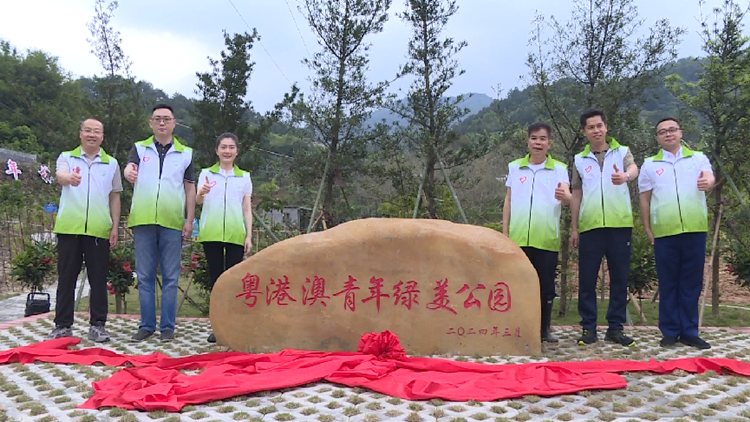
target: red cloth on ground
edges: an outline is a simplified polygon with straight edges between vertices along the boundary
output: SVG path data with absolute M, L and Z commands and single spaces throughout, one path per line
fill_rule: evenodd
M 323 380 L 352 387 L 361 387 L 408 400 L 423 400 L 437 398 L 453 401 L 487 401 L 531 395 L 550 396 L 592 389 L 616 389 L 626 387 L 626 380 L 616 373 L 643 371 L 667 373 L 677 369 L 699 374 L 709 370 L 750 376 L 750 364 L 732 359 L 689 358 L 664 361 L 599 361 L 532 363 L 512 365 L 490 365 L 431 358 L 411 358 L 406 356 L 395 335 L 387 331 L 379 334 L 366 334 L 359 343 L 359 352 L 326 352 L 287 350 L 272 354 L 251 354 L 236 352 L 213 353 L 172 359 L 160 353 L 129 356 L 98 348 L 71 350 L 66 349 L 81 340 L 73 338 L 52 340 L 0 352 L 0 363 L 31 363 L 35 361 L 90 365 L 98 362 L 110 366 L 133 365 L 115 373 L 109 378 L 93 383 L 95 394 L 79 407 L 90 409 L 112 406 L 128 409 L 178 411 L 186 405 L 204 403 L 259 391 L 293 387 Z M 206 368 L 200 374 L 188 376 L 177 370 Z

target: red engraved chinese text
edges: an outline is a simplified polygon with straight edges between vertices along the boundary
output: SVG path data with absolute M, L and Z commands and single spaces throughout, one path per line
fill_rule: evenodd
M 481 304 L 480 300 L 476 299 L 474 296 L 474 292 L 477 290 L 485 290 L 485 286 L 482 284 L 478 284 L 476 288 L 471 291 L 468 298 L 464 302 L 464 308 L 467 309 L 473 306 L 475 306 L 481 309 Z M 470 288 L 467 284 L 464 284 L 462 288 L 456 294 L 461 294 Z
M 260 283 L 258 275 L 247 273 L 245 277 L 242 280 L 243 289 L 242 293 L 236 295 L 236 298 L 244 297 L 245 302 L 244 302 L 247 306 L 251 308 L 255 306 L 257 302 L 258 296 L 261 293 L 259 289 L 259 283 Z M 246 301 L 250 300 L 250 302 Z
M 320 299 L 320 303 L 325 307 L 327 306 L 326 302 L 322 299 L 326 299 L 330 300 L 330 297 L 325 295 L 325 279 L 324 279 L 315 275 L 312 281 L 308 278 L 306 278 L 306 284 L 310 284 L 311 286 L 308 290 L 303 284 L 302 288 L 303 294 L 303 305 L 307 305 L 309 301 L 310 306 L 314 305 L 316 301 Z
M 438 280 L 436 288 L 434 289 L 435 293 L 435 299 L 431 302 L 426 305 L 427 309 L 434 310 L 443 309 L 447 310 L 455 315 L 457 312 L 449 306 L 450 302 L 447 291 L 448 285 L 448 280 L 447 278 L 444 280 Z
M 511 309 L 511 295 L 510 290 L 507 284 L 502 282 L 500 282 L 495 284 L 490 292 L 488 300 L 488 305 L 491 310 L 499 312 L 506 312 Z
M 362 300 L 363 303 L 365 303 L 372 300 L 376 300 L 376 307 L 379 314 L 380 308 L 380 300 L 382 297 L 389 298 L 391 295 L 382 293 L 383 283 L 383 278 L 378 278 L 372 277 L 370 280 L 370 285 L 369 289 L 370 293 L 370 296 Z
M 360 289 L 359 287 L 355 287 L 354 284 L 357 280 L 350 275 L 348 281 L 344 285 L 344 289 L 334 294 L 333 296 L 338 296 L 345 293 L 344 309 L 349 309 L 354 313 L 356 305 L 355 298 L 355 291 Z
M 284 301 L 288 299 L 296 303 L 296 300 L 289 295 L 289 287 L 290 289 L 288 278 L 287 276 L 283 276 L 283 280 L 281 279 L 275 280 L 271 277 L 271 284 L 266 286 L 266 301 L 269 306 L 275 299 L 277 305 L 284 306 L 289 305 Z M 272 293 L 270 290 L 270 286 L 276 286 L 276 288 Z
M 417 288 L 417 282 L 413 280 L 410 281 L 407 281 L 405 287 L 402 292 L 401 286 L 404 286 L 404 282 L 400 281 L 393 287 L 394 293 L 394 299 L 395 297 L 394 305 L 398 305 L 400 299 L 402 305 L 408 308 L 410 311 L 413 304 L 419 305 L 418 299 L 418 295 L 420 292 Z

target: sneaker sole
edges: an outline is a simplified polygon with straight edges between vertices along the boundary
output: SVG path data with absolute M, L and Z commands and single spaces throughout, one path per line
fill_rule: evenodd
M 590 345 L 595 343 L 599 341 L 598 340 L 590 343 L 585 343 L 587 342 L 581 341 L 579 340 L 577 343 L 579 346 Z
M 618 344 L 623 346 L 624 347 L 634 347 L 636 344 L 636 342 L 634 341 L 626 345 L 614 340 L 604 339 L 607 341 L 614 344 Z

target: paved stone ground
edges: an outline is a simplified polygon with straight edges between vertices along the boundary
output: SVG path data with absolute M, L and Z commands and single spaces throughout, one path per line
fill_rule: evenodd
M 0 323 L 15 321 L 24 317 L 27 295 L 25 293 L 0 301 Z M 50 293 L 51 310 L 55 310 L 57 282 L 46 288 L 46 293 Z M 83 301 L 89 295 L 89 288 L 88 281 L 86 278 L 83 283 L 85 283 L 82 295 Z M 76 295 L 78 294 L 78 290 L 76 290 Z
M 416 422 L 523 421 L 747 421 L 750 417 L 750 379 L 714 374 L 694 375 L 680 372 L 659 376 L 640 373 L 626 374 L 628 389 L 613 391 L 592 391 L 547 398 L 531 396 L 513 400 L 457 403 L 439 400 L 411 402 L 385 396 L 366 390 L 321 383 L 295 388 L 253 394 L 198 406 L 188 406 L 179 413 L 124 411 L 116 408 L 97 411 L 76 409 L 93 391 L 90 383 L 107 377 L 118 369 L 99 366 L 37 364 L 25 365 L 13 364 L 0 367 L 0 421 L 194 421 L 350 421 L 354 422 L 397 421 Z M 556 360 L 625 359 L 647 360 L 694 356 L 727 357 L 748 361 L 750 357 L 750 332 L 746 330 L 712 330 L 703 335 L 715 347 L 706 353 L 682 346 L 668 349 L 658 348 L 659 333 L 652 329 L 635 329 L 630 332 L 637 340 L 637 347 L 625 348 L 601 342 L 593 346 L 579 347 L 573 343 L 579 331 L 568 327 L 555 329 L 562 341 L 559 345 L 546 346 L 543 355 L 526 358 L 468 356 L 451 358 L 490 364 Z M 107 326 L 114 340 L 103 347 L 122 353 L 147 354 L 158 350 L 173 357 L 224 350 L 205 341 L 211 327 L 207 320 L 179 320 L 175 342 L 161 343 L 156 338 L 140 343 L 129 343 L 128 338 L 137 327 L 137 319 L 112 316 Z M 0 325 L 0 350 L 41 341 L 52 328 L 51 316 L 45 315 Z M 77 314 L 73 333 L 84 337 L 87 329 L 87 315 Z M 95 347 L 93 343 L 84 339 L 79 347 Z

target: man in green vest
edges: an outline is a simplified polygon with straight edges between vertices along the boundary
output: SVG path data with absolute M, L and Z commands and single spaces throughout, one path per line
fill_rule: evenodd
M 527 142 L 529 154 L 510 163 L 506 184 L 507 189 L 503 210 L 503 233 L 520 246 L 537 272 L 539 280 L 541 305 L 541 339 L 545 342 L 555 343 L 559 341 L 550 334 L 552 310 L 555 296 L 555 283 L 560 245 L 559 224 L 562 206 L 568 205 L 572 196 L 569 189 L 569 179 L 566 165 L 552 158 L 548 153 L 551 143 L 551 127 L 543 123 L 533 123 L 527 130 Z
M 182 238 L 188 239 L 191 235 L 194 216 L 196 192 L 192 159 L 192 149 L 181 143 L 173 134 L 176 123 L 172 108 L 164 103 L 153 107 L 150 123 L 154 135 L 145 140 L 136 142 L 131 151 L 124 173 L 125 178 L 135 185 L 128 225 L 133 229 L 141 320 L 138 331 L 131 337 L 135 341 L 143 341 L 156 332 L 156 309 L 155 296 L 157 264 L 161 271 L 162 280 L 161 311 L 159 327 L 161 341 L 173 341 L 177 308 L 178 283 L 181 270 L 181 252 Z
M 640 205 L 642 219 L 646 233 L 654 248 L 659 287 L 659 327 L 663 335 L 661 347 L 673 346 L 678 342 L 701 349 L 709 349 L 711 345 L 699 337 L 698 327 L 699 311 L 699 298 L 702 291 L 707 233 L 707 212 L 705 192 L 713 187 L 715 182 L 711 163 L 703 153 L 691 150 L 682 143 L 682 130 L 678 121 L 673 118 L 664 118 L 656 124 L 656 139 L 661 148 L 658 154 L 645 160 L 639 177 Z
M 609 326 L 605 336 L 605 340 L 627 346 L 634 346 L 634 340 L 623 333 L 628 293 L 632 227 L 633 221 L 630 193 L 627 184 L 638 177 L 638 168 L 629 149 L 607 135 L 607 126 L 605 114 L 598 110 L 590 110 L 581 115 L 580 122 L 583 133 L 589 143 L 582 152 L 575 156 L 572 177 L 573 199 L 571 203 L 572 224 L 570 241 L 573 248 L 579 247 L 579 295 L 578 306 L 583 334 L 578 340 L 579 345 L 591 344 L 598 341 L 597 328 L 597 308 L 596 285 L 602 258 L 606 256 L 609 271 L 610 289 L 610 300 L 606 316 Z
M 53 232 L 57 234 L 58 278 L 54 328 L 47 338 L 52 339 L 72 336 L 72 325 L 74 321 L 74 305 L 77 280 L 84 260 L 90 288 L 90 326 L 88 338 L 96 342 L 107 342 L 110 338 L 105 329 L 108 310 L 107 276 L 110 250 L 118 242 L 118 224 L 120 216 L 120 195 L 122 185 L 118 163 L 101 148 L 103 137 L 103 124 L 95 119 L 87 119 L 82 122 L 79 133 L 81 144 L 73 150 L 61 153 L 56 164 L 56 179 L 62 189 L 59 208 Z

